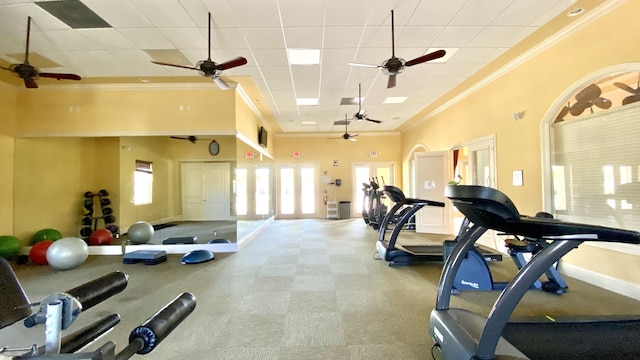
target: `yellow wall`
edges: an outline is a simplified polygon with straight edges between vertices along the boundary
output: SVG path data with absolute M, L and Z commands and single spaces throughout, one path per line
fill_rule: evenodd
M 400 183 L 401 177 L 400 165 L 401 161 L 401 136 L 397 135 L 369 136 L 359 136 L 356 142 L 339 139 L 332 139 L 316 137 L 309 137 L 288 135 L 275 138 L 274 158 L 277 164 L 281 164 L 313 162 L 319 164 L 321 174 L 327 171 L 327 175 L 333 180 L 342 179 L 342 185 L 336 189 L 336 200 L 341 201 L 352 201 L 352 174 L 351 163 L 356 162 L 395 162 L 396 172 L 395 184 Z M 294 158 L 290 155 L 296 151 L 300 152 L 304 155 L 300 158 Z M 371 151 L 376 151 L 380 154 L 376 157 L 371 157 L 367 154 Z M 333 160 L 338 160 L 338 167 L 333 166 Z M 333 198 L 333 194 L 329 194 L 329 198 Z
M 0 235 L 13 235 L 14 230 L 13 223 L 14 211 L 13 207 L 14 203 L 14 140 L 13 135 L 15 131 L 16 121 L 16 91 L 8 86 L 0 84 L 0 123 L 0 172 L 3 176 L 0 176 Z
M 429 150 L 447 150 L 459 144 L 492 134 L 496 134 L 497 180 L 498 188 L 509 196 L 523 214 L 534 214 L 542 209 L 541 123 L 545 114 L 562 93 L 584 77 L 605 67 L 638 60 L 638 47 L 629 46 L 628 35 L 640 32 L 640 24 L 636 18 L 640 11 L 640 1 L 629 1 L 609 14 L 530 59 L 518 67 L 464 98 L 453 106 L 437 114 L 420 125 L 403 132 L 402 137 L 402 154 L 405 165 L 411 149 L 415 144 L 425 144 Z M 582 246 L 564 259 L 567 263 L 635 283 L 640 283 L 639 267 L 637 257 L 608 252 L 598 248 Z M 512 170 L 522 169 L 524 174 L 524 187 L 515 187 L 511 185 Z M 517 122 L 512 119 L 512 113 L 525 111 L 525 117 Z
M 43 228 L 56 228 L 62 232 L 63 236 L 77 236 L 81 224 L 83 195 L 85 191 L 97 189 L 95 164 L 97 144 L 94 138 L 71 138 L 23 139 L 17 138 L 15 142 L 14 229 L 14 235 L 26 243 L 35 232 Z
M 242 98 L 237 92 L 235 106 L 236 116 L 236 127 L 237 131 L 248 139 L 258 145 L 258 133 L 261 126 L 265 127 L 268 133 L 268 138 L 266 150 L 268 153 L 272 153 L 273 149 L 273 130 L 264 122 L 257 115 Z
M 61 90 L 40 88 L 36 91 L 21 92 L 17 102 L 19 119 L 17 136 L 72 134 L 103 136 L 109 133 L 120 135 L 128 133 L 150 135 L 171 132 L 178 133 L 186 129 L 195 132 L 235 131 L 234 92 L 203 89 L 153 89 L 137 88 L 132 90 L 124 89 L 97 89 Z

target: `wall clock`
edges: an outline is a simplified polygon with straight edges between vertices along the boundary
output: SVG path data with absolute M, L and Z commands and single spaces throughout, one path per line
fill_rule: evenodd
M 209 145 L 209 153 L 214 156 L 218 155 L 220 148 L 219 149 L 219 144 L 214 140 L 212 140 Z

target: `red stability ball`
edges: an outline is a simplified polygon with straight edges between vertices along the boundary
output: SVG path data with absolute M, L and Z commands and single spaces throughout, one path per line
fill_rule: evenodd
M 89 245 L 111 245 L 113 240 L 113 235 L 110 230 L 104 229 L 99 229 L 94 231 L 91 235 L 89 239 Z
M 54 241 L 46 240 L 38 242 L 32 246 L 29 253 L 29 257 L 31 261 L 35 264 L 40 265 L 48 265 L 48 262 L 46 256 L 47 249 L 52 245 Z

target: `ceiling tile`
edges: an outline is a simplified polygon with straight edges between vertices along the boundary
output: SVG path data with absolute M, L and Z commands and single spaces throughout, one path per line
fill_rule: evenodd
M 451 21 L 450 25 L 488 25 L 514 0 L 494 0 L 490 1 L 478 0 L 468 0 L 462 8 Z
M 285 44 L 281 28 L 271 27 L 273 28 L 245 28 L 243 31 L 249 45 L 253 49 L 284 49 Z
M 446 26 L 444 29 L 434 41 L 431 47 L 464 47 L 483 30 L 484 26 Z
M 516 0 L 511 3 L 504 11 L 499 14 L 499 16 L 492 21 L 492 25 L 515 26 L 528 26 L 552 8 L 558 0 L 540 0 L 536 1 Z
M 445 1 L 435 0 L 430 0 L 426 1 L 421 1 L 409 22 L 409 25 L 449 25 L 454 17 L 462 8 L 466 1 L 467 0 L 449 0 Z
M 85 29 L 77 30 L 78 33 L 83 35 L 83 37 L 94 43 L 98 47 L 105 50 L 115 50 L 136 49 L 137 47 L 120 33 L 114 29 L 106 28 L 108 29 Z
M 208 46 L 208 38 L 197 28 L 160 28 L 160 30 L 165 37 L 173 44 L 176 49 L 201 49 L 206 51 Z
M 234 0 L 229 2 L 236 18 L 242 27 L 280 27 L 281 23 L 277 4 L 277 0 L 262 0 L 258 1 L 252 0 Z
M 118 30 L 120 33 L 141 49 L 167 49 L 174 48 L 174 46 L 158 29 L 152 28 L 126 28 Z
M 487 26 L 472 40 L 466 46 L 473 47 L 497 47 L 502 46 L 508 42 L 512 37 L 520 31 L 521 27 L 509 26 Z
M 140 12 L 146 18 L 154 25 L 158 27 L 170 28 L 175 27 L 196 27 L 195 23 L 189 14 L 185 10 L 179 1 L 175 0 L 163 0 L 161 6 L 159 6 L 158 2 L 153 0 L 130 0 L 131 2 Z
M 396 39 L 396 47 L 420 47 L 426 49 L 430 47 L 437 37 L 441 34 L 444 29 L 444 26 L 406 26 L 401 35 Z
M 325 26 L 348 26 L 363 25 L 367 24 L 367 19 L 368 11 L 363 11 L 363 9 L 371 9 L 374 0 L 357 0 L 353 1 L 335 0 L 326 0 L 326 5 L 327 9 L 339 9 L 339 11 L 327 11 L 325 14 Z
M 283 26 L 287 27 L 291 26 L 295 27 L 310 26 L 321 26 L 324 24 L 325 8 L 325 0 L 279 0 L 278 2 Z
M 321 27 L 285 27 L 284 31 L 287 48 L 310 49 L 320 49 L 322 46 L 323 32 Z
M 152 25 L 150 21 L 128 0 L 112 0 L 108 1 L 98 0 L 83 0 L 84 3 L 106 21 L 114 28 L 132 28 L 151 27 Z

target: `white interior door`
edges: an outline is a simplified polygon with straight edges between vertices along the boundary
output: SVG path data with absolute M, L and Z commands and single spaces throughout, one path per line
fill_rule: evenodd
M 191 221 L 231 220 L 230 207 L 230 167 L 229 163 L 215 163 L 199 164 L 182 164 L 182 171 L 183 215 L 184 220 Z
M 449 166 L 449 160 L 448 152 L 423 152 L 415 154 L 414 158 L 415 170 L 416 197 L 420 199 L 443 202 L 447 205 L 443 207 L 426 206 L 416 213 L 416 232 L 424 233 L 443 234 L 452 234 L 451 218 L 450 212 L 444 193 L 444 189 L 448 182 Z

